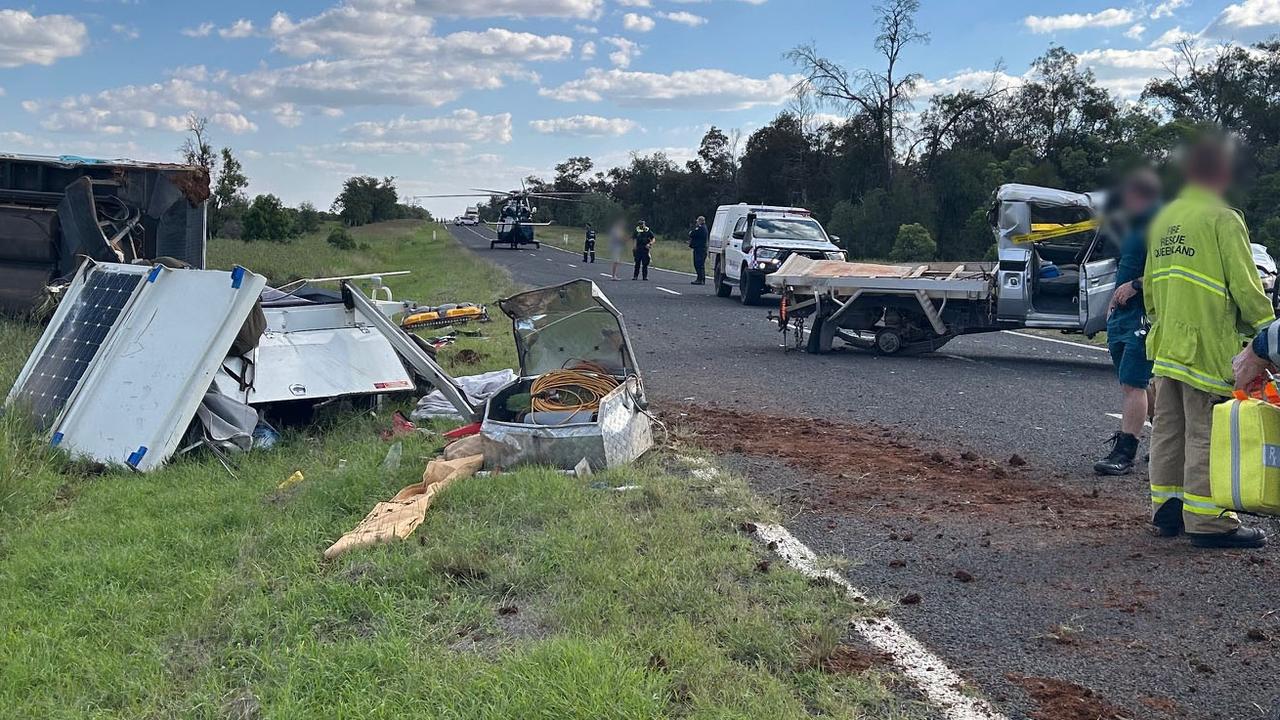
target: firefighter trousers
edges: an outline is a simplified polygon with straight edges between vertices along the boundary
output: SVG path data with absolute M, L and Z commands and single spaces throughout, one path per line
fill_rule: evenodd
M 1175 526 L 1179 521 L 1179 512 L 1187 533 L 1220 534 L 1233 532 L 1240 525 L 1237 516 L 1214 505 L 1211 496 L 1209 467 L 1210 435 L 1214 406 L 1224 399 L 1167 377 L 1156 377 L 1155 382 L 1155 412 L 1150 444 L 1151 457 L 1149 467 L 1152 503 L 1152 523 L 1164 527 Z

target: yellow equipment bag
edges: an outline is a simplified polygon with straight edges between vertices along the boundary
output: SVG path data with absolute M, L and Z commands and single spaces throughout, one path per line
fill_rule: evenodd
M 1214 410 L 1211 438 L 1210 465 L 1210 479 L 1213 502 L 1220 507 L 1248 513 L 1280 516 L 1280 407 L 1255 399 L 1236 399 L 1217 405 Z

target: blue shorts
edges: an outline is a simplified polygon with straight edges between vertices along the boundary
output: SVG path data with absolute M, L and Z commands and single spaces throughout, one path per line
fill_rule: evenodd
M 1147 390 L 1153 374 L 1153 363 L 1147 359 L 1144 339 L 1136 338 L 1109 342 L 1108 347 L 1116 373 L 1120 383 L 1125 386 Z

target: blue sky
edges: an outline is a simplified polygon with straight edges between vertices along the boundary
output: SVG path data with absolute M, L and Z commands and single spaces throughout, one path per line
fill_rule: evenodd
M 174 160 L 188 111 L 211 117 L 214 143 L 233 147 L 243 159 L 253 193 L 273 192 L 292 204 L 306 199 L 326 207 L 344 178 L 352 174 L 395 175 L 404 195 L 512 186 L 525 174 L 542 174 L 569 155 L 590 155 L 603 167 L 626 162 L 629 152 L 663 150 L 676 159 L 688 158 L 708 125 L 751 132 L 786 106 L 795 71 L 781 55 L 796 44 L 814 42 L 824 54 L 851 67 L 876 66 L 872 2 L 825 0 L 405 0 L 165 2 L 158 0 L 66 0 L 0 8 L 0 152 Z M 1002 62 L 1001 82 L 1016 83 L 1032 59 L 1056 42 L 1076 52 L 1118 96 L 1134 98 L 1146 80 L 1176 58 L 1171 43 L 1186 35 L 1210 51 L 1221 42 L 1250 42 L 1280 31 L 1280 0 L 1171 0 L 1008 3 L 994 0 L 923 0 L 917 24 L 931 35 L 930 43 L 910 50 L 903 66 L 924 76 L 920 95 L 984 83 Z M 443 215 L 457 214 L 463 202 L 429 201 L 424 204 Z

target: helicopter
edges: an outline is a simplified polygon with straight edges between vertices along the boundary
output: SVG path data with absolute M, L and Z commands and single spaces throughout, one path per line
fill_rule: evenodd
M 502 191 L 472 188 L 473 193 L 421 196 L 436 198 L 505 198 L 505 202 L 501 210 L 497 221 L 488 221 L 484 223 L 495 228 L 497 238 L 490 241 L 490 248 L 494 249 L 499 245 L 505 245 L 515 250 L 524 245 L 531 245 L 540 250 L 540 244 L 536 238 L 534 228 L 551 226 L 551 222 L 534 222 L 533 217 L 538 210 L 531 202 L 538 199 L 561 202 L 582 202 L 574 197 L 591 193 L 583 192 L 532 191 L 523 187 L 519 190 Z

